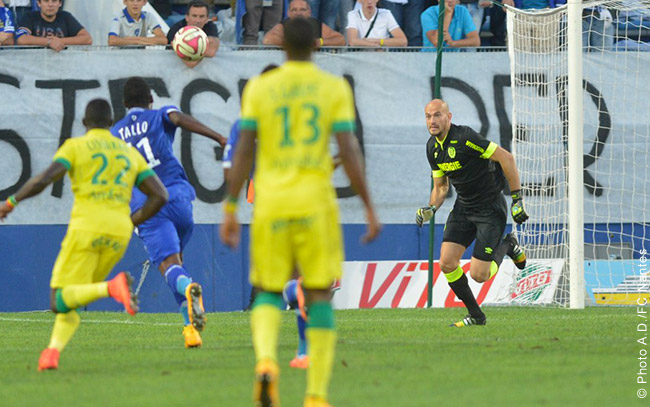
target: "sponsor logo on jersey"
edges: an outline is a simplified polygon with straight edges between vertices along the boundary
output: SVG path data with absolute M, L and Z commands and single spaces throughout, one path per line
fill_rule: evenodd
M 462 167 L 459 162 L 460 161 L 453 161 L 455 162 L 445 163 L 439 163 L 438 166 L 442 171 L 449 172 L 461 169 Z
M 468 140 L 467 142 L 466 140 L 466 146 L 477 151 L 481 153 L 484 153 L 485 151 L 484 149 L 475 144 Z

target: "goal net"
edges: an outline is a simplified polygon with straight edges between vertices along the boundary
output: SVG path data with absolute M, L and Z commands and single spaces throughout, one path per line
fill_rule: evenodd
M 508 49 L 510 57 L 513 106 L 512 115 L 513 137 L 512 148 L 520 173 L 525 204 L 531 220 L 515 230 L 532 263 L 563 259 L 563 267 L 554 270 L 558 275 L 554 303 L 568 306 L 572 278 L 584 278 L 586 288 L 582 288 L 586 304 L 636 304 L 637 298 L 650 298 L 650 277 L 645 266 L 645 250 L 650 250 L 650 204 L 648 198 L 650 185 L 650 0 L 627 0 L 623 1 L 585 1 L 577 5 L 580 9 L 576 19 L 570 20 L 567 6 L 537 11 L 508 8 Z M 578 140 L 582 139 L 581 165 L 569 166 L 569 127 L 576 116 L 569 117 L 570 75 L 578 86 L 582 82 L 582 126 L 578 126 Z M 576 263 L 569 261 L 571 252 L 569 224 L 584 224 L 577 233 L 584 233 L 584 257 Z M 569 192 L 582 189 L 583 205 L 570 215 Z M 570 185 L 571 174 L 581 174 L 583 186 Z M 570 54 L 572 41 L 582 41 L 582 48 Z M 577 57 L 583 69 L 573 69 Z M 578 263 L 584 269 L 569 271 Z M 582 25 L 577 31 L 571 29 L 577 24 Z

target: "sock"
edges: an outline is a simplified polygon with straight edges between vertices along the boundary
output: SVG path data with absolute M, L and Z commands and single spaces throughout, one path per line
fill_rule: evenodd
M 57 309 L 61 312 L 66 312 L 67 310 L 79 308 L 99 299 L 108 297 L 108 289 L 106 281 L 100 283 L 84 284 L 67 286 L 61 289 L 57 290 L 56 294 L 57 304 Z M 62 301 L 61 305 L 65 305 L 65 308 L 58 307 Z
M 76 310 L 65 313 L 60 313 L 56 314 L 55 321 L 50 342 L 47 348 L 55 348 L 60 352 L 61 352 L 74 334 L 80 323 L 80 316 Z
M 490 269 L 490 278 L 494 276 L 497 272 L 503 259 L 507 252 L 510 247 L 510 243 L 505 241 L 501 241 L 494 253 L 493 257 L 494 259 L 491 264 Z
M 184 325 L 190 325 L 190 321 L 189 317 L 187 300 L 185 300 L 185 297 L 183 297 L 184 301 L 180 304 L 179 309 L 180 312 L 183 318 Z
M 299 338 L 299 342 L 297 354 L 300 356 L 307 355 L 307 344 L 305 336 L 305 331 L 306 323 L 299 310 L 296 310 L 297 318 L 297 325 Z
M 308 316 L 309 320 L 306 330 L 306 337 L 309 344 L 309 350 L 310 364 L 307 370 L 307 385 L 306 394 L 309 396 L 315 396 L 327 399 L 328 388 L 332 371 L 336 341 L 336 333 L 334 323 L 334 315 L 332 307 L 329 302 L 316 302 L 309 305 Z
M 266 292 L 261 292 L 256 296 L 251 313 L 251 329 L 254 348 L 257 362 L 266 359 L 277 361 L 277 346 L 279 331 L 281 320 L 281 312 L 285 306 L 281 294 Z
M 165 273 L 165 278 L 167 283 L 170 288 L 179 307 L 179 311 L 183 317 L 184 325 L 190 325 L 188 312 L 187 299 L 185 295 L 185 291 L 188 285 L 192 283 L 192 280 L 185 268 L 182 266 L 174 264 L 167 269 Z
M 458 298 L 464 303 L 470 315 L 475 318 L 483 318 L 484 316 L 468 284 L 468 280 L 460 265 L 453 272 L 444 274 L 448 281 L 449 285 Z

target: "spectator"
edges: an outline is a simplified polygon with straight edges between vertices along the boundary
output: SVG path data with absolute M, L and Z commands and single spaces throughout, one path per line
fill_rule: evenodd
M 257 45 L 259 42 L 259 30 L 261 25 L 264 33 L 270 31 L 274 26 L 282 21 L 284 7 L 287 0 L 237 0 L 237 17 L 242 16 L 243 32 L 243 45 Z
M 583 9 L 582 31 L 583 31 L 582 37 L 583 47 L 590 51 L 606 49 L 613 47 L 614 37 L 614 28 L 612 15 L 607 8 L 600 6 L 588 8 Z
M 335 28 L 337 18 L 341 4 L 341 0 L 309 0 L 309 4 L 312 12 L 312 16 L 317 19 L 321 21 L 329 27 Z
M 380 6 L 390 11 L 398 24 L 403 30 L 408 41 L 408 46 L 417 46 L 419 47 L 423 45 L 421 21 L 420 16 L 424 9 L 424 0 L 381 0 Z
M 15 26 L 13 21 L 12 14 L 9 9 L 5 5 L 2 0 L 0 0 L 0 46 L 5 46 L 14 45 L 14 40 Z
M 92 45 L 92 38 L 88 32 L 69 12 L 59 10 L 62 5 L 61 0 L 38 0 L 37 3 L 41 11 L 35 11 L 25 15 L 25 18 L 20 22 L 18 30 L 16 34 L 16 43 L 19 45 L 34 45 L 52 48 L 57 52 L 62 50 L 69 45 Z
M 165 20 L 172 14 L 172 7 L 171 0 L 152 0 L 151 3 L 154 8 L 159 15 Z
M 544 53 L 553 52 L 559 46 L 560 20 L 562 17 L 560 13 L 549 14 L 542 17 L 525 15 L 520 16 L 515 22 L 515 31 L 519 34 L 515 39 L 515 47 L 525 52 Z M 536 10 L 553 8 L 566 3 L 566 0 L 503 0 L 503 3 L 520 9 L 529 10 Z
M 495 46 L 506 47 L 506 13 L 502 4 L 501 0 L 494 0 L 495 6 L 490 8 L 485 12 L 489 14 L 490 20 L 489 29 L 493 36 L 489 40 L 489 46 Z M 505 0 L 505 4 L 513 5 L 512 1 Z
M 208 45 L 204 57 L 214 58 L 220 45 L 220 42 L 217 28 L 214 22 L 209 21 L 209 6 L 205 1 L 199 0 L 194 0 L 189 3 L 185 18 L 179 21 L 170 28 L 167 34 L 167 39 L 170 44 L 177 32 L 182 28 L 188 26 L 195 26 L 203 30 L 208 38 Z M 184 61 L 185 65 L 191 68 L 195 67 L 202 59 L 195 61 Z
M 486 10 L 492 7 L 492 0 L 460 0 L 460 5 L 467 8 L 474 24 L 480 34 L 483 25 L 483 21 L 485 16 L 489 15 L 489 10 Z
M 336 46 L 345 45 L 345 40 L 342 34 L 335 31 L 323 22 L 311 16 L 311 9 L 308 0 L 292 0 L 289 5 L 288 15 L 288 19 L 299 17 L 303 17 L 309 20 L 313 25 L 316 40 L 315 45 L 316 49 L 322 46 Z M 264 36 L 263 45 L 271 45 L 282 46 L 284 41 L 284 25 L 285 21 L 276 25 Z
M 459 5 L 459 0 L 445 0 L 445 5 L 443 25 L 443 47 L 457 48 L 464 47 L 476 47 L 480 46 L 480 40 L 477 28 L 475 27 L 469 12 L 465 7 Z M 437 5 L 430 7 L 423 12 L 421 16 L 423 42 L 425 47 L 422 51 L 434 51 L 438 44 L 438 27 L 439 9 Z
M 7 6 L 11 8 L 14 14 L 13 19 L 15 27 L 19 27 L 25 15 L 30 13 L 36 9 L 32 5 L 32 0 L 4 0 L 4 2 Z
M 359 0 L 361 7 L 348 13 L 348 24 L 346 28 L 347 39 L 350 46 L 376 47 L 389 46 L 407 46 L 407 39 L 404 33 L 389 10 L 376 8 L 378 0 Z
M 108 45 L 113 46 L 144 45 L 167 45 L 167 40 L 160 26 L 156 21 L 155 17 L 142 10 L 148 0 L 123 0 L 125 8 L 113 18 L 108 36 Z M 153 33 L 154 37 L 149 37 L 149 32 Z

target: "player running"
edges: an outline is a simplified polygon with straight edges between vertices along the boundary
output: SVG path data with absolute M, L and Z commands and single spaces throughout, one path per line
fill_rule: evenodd
M 308 323 L 306 334 L 309 345 L 310 366 L 307 371 L 306 407 L 326 407 L 336 339 L 333 310 L 330 301 L 330 284 L 341 276 L 343 255 L 341 233 L 335 192 L 331 182 L 332 164 L 328 146 L 331 133 L 335 134 L 343 164 L 352 184 L 364 203 L 368 224 L 365 242 L 374 239 L 381 231 L 366 186 L 359 146 L 353 133 L 355 120 L 351 88 L 343 79 L 321 71 L 310 61 L 314 38 L 311 23 L 301 17 L 285 22 L 285 51 L 289 60 L 279 68 L 249 81 L 243 94 L 241 133 L 229 179 L 224 221 L 220 229 L 220 236 L 223 242 L 234 248 L 240 241 L 240 227 L 236 219 L 237 198 L 255 160 L 256 167 L 254 176 L 256 192 L 254 218 L 251 227 L 251 283 L 260 290 L 255 300 L 251 314 L 251 327 L 256 358 L 254 396 L 257 407 L 279 406 L 277 344 L 281 315 L 284 305 L 281 294 L 296 265 L 302 275 L 308 309 Z
M 426 123 L 431 136 L 426 144 L 426 152 L 432 171 L 434 186 L 429 199 L 429 206 L 419 208 L 416 213 L 416 222 L 418 226 L 431 219 L 436 209 L 440 207 L 447 196 L 450 179 L 455 188 L 457 198 L 445 226 L 439 264 L 453 291 L 468 309 L 469 315 L 450 326 L 486 325 L 486 317 L 480 308 L 468 284 L 467 278 L 460 266 L 460 260 L 467 247 L 476 239 L 470 266 L 471 278 L 480 283 L 485 282 L 496 274 L 505 254 L 511 257 L 517 267 L 523 269 L 526 263 L 525 253 L 511 232 L 502 239 L 507 219 L 506 202 L 501 192 L 504 187 L 504 173 L 510 187 L 512 199 L 511 214 L 516 223 L 521 224 L 528 219 L 520 192 L 521 188 L 518 172 L 514 158 L 508 151 L 489 141 L 467 126 L 451 124 L 452 115 L 447 104 L 443 100 L 434 99 L 425 106 Z
M 149 85 L 140 77 L 132 77 L 126 81 L 124 88 L 124 105 L 128 110 L 125 116 L 110 129 L 113 135 L 136 147 L 159 177 L 169 192 L 169 201 L 157 215 L 137 227 L 136 232 L 143 241 L 151 259 L 164 277 L 174 296 L 184 321 L 183 335 L 187 349 L 202 346 L 202 340 L 199 332 L 203 330 L 206 322 L 206 317 L 203 305 L 201 285 L 193 281 L 183 264 L 182 253 L 192 234 L 194 225 L 192 209 L 192 201 L 197 197 L 178 159 L 174 156 L 172 146 L 177 126 L 205 136 L 224 146 L 226 142 L 225 138 L 190 116 L 181 112 L 176 106 L 166 106 L 155 110 L 151 109 L 153 99 Z M 143 205 L 143 196 L 138 191 L 134 191 L 131 207 L 134 212 Z
M 156 213 L 167 201 L 167 192 L 159 179 L 136 150 L 125 143 L 114 138 L 108 130 L 113 121 L 111 106 L 106 100 L 96 99 L 87 104 L 83 123 L 88 132 L 83 136 L 66 140 L 56 153 L 52 164 L 42 173 L 28 180 L 17 192 L 0 205 L 0 219 L 4 219 L 19 202 L 38 194 L 50 184 L 62 178 L 67 172 L 71 179 L 74 203 L 67 231 L 52 271 L 50 305 L 56 317 L 49 345 L 41 354 L 38 364 L 38 371 L 58 368 L 60 354 L 79 326 L 80 318 L 77 309 L 101 298 L 111 297 L 125 306 L 128 313 L 133 315 L 138 311 L 137 300 L 130 287 L 132 280 L 128 273 L 122 272 L 108 282 L 103 281 L 122 257 L 131 239 L 134 225 L 138 225 Z M 131 214 L 129 203 L 135 185 L 144 199 L 139 209 Z

